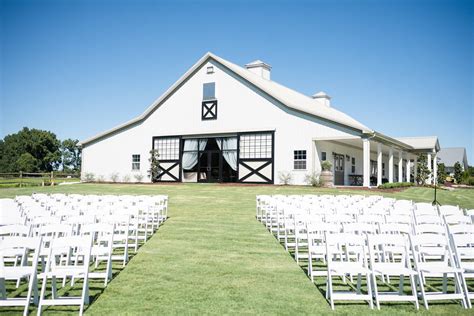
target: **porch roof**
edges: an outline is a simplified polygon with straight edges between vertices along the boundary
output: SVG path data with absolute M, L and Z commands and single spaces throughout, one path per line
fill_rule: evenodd
M 398 150 L 402 150 L 408 152 L 414 153 L 422 151 L 439 151 L 439 143 L 437 137 L 421 137 L 399 138 L 392 138 L 376 132 L 370 134 L 366 134 L 367 139 L 371 141 L 373 146 L 380 142 L 383 146 L 381 151 L 387 151 L 390 147 Z M 363 137 L 355 136 L 336 136 L 334 137 L 317 137 L 313 138 L 313 141 L 328 141 L 352 147 L 359 149 L 362 148 L 362 141 Z

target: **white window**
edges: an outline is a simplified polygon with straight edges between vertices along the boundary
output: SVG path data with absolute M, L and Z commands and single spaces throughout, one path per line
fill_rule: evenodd
M 257 133 L 255 134 L 245 134 L 240 136 L 240 141 L 239 145 L 240 151 L 240 158 L 246 159 L 272 158 L 272 133 Z
M 295 150 L 294 153 L 294 169 L 297 170 L 305 170 L 306 168 L 306 150 Z
M 207 66 L 207 74 L 211 74 L 214 73 L 214 67 L 212 66 Z
M 155 139 L 154 149 L 158 151 L 158 155 L 159 155 L 158 159 L 159 161 L 166 160 L 179 160 L 179 149 L 180 139 L 176 137 L 168 137 L 164 138 L 161 138 Z
M 133 154 L 132 157 L 132 170 L 140 170 L 140 155 L 138 154 Z
M 213 82 L 209 83 L 204 83 L 203 86 L 203 100 L 214 100 L 216 99 L 215 92 L 215 83 Z

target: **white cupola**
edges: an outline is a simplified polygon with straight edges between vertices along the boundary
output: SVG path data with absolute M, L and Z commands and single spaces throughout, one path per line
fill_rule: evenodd
M 268 64 L 260 60 L 257 60 L 252 62 L 245 65 L 246 69 L 258 75 L 267 80 L 270 80 L 271 66 Z
M 331 97 L 324 92 L 322 91 L 319 92 L 313 95 L 312 96 L 313 99 L 318 100 L 318 101 L 326 106 L 330 107 L 330 103 Z

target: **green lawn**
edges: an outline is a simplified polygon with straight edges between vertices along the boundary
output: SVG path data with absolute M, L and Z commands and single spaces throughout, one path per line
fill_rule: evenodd
M 104 291 L 100 284 L 95 284 L 91 290 L 95 302 L 85 311 L 90 314 L 246 314 L 333 314 L 324 297 L 324 279 L 316 280 L 316 284 L 311 283 L 304 272 L 278 242 L 255 218 L 255 194 L 333 194 L 337 193 L 354 194 L 380 194 L 380 192 L 327 189 L 317 189 L 308 187 L 256 186 L 241 186 L 194 184 L 162 185 L 80 184 L 71 186 L 0 189 L 0 197 L 13 197 L 19 194 L 30 194 L 34 192 L 58 192 L 92 194 L 169 194 L 169 219 L 148 242 L 138 252 L 124 269 L 116 276 Z M 439 201 L 443 204 L 453 204 L 468 208 L 474 208 L 474 190 L 457 190 L 452 192 L 438 191 Z M 410 188 L 402 192 L 382 194 L 391 197 L 431 202 L 433 197 L 432 189 Z M 465 312 L 458 303 L 447 302 L 430 304 L 429 314 L 472 314 L 472 310 Z M 371 312 L 365 303 L 336 304 L 336 314 L 365 314 Z M 412 304 L 383 305 L 380 314 L 410 314 L 416 312 Z M 75 313 L 76 309 L 49 309 L 44 312 L 62 310 Z M 422 307 L 419 313 L 428 313 Z

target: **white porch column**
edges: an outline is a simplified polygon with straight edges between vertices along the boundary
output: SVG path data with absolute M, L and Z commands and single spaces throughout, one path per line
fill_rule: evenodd
M 411 182 L 410 175 L 411 177 L 411 164 L 410 157 L 407 157 L 406 168 L 406 180 L 407 182 Z
M 379 143 L 377 145 L 377 186 L 381 185 L 382 183 L 382 145 L 383 144 Z
M 399 151 L 399 155 L 398 170 L 398 182 L 403 182 L 403 152 L 401 151 Z
M 427 184 L 431 184 L 432 182 L 432 178 L 431 174 L 432 170 L 432 160 L 431 153 L 428 153 L 427 156 L 427 163 L 430 174 L 427 179 L 426 182 Z
M 436 184 L 437 182 L 437 153 L 434 154 L 433 163 L 433 184 Z
M 414 161 L 414 181 L 416 185 L 417 177 L 417 172 L 418 174 L 417 167 L 418 162 L 417 159 L 419 157 L 415 156 Z
M 393 173 L 394 169 L 393 160 L 393 150 L 390 146 L 389 151 L 389 183 L 393 183 Z
M 366 187 L 370 187 L 370 141 L 367 139 L 362 139 L 363 143 L 363 186 Z

